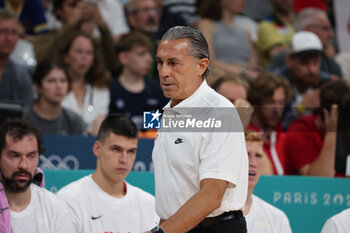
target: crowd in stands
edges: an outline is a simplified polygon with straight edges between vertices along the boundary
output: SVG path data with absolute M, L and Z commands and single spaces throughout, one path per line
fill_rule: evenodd
M 332 1 L 273 0 L 267 1 L 239 0 L 199 0 L 195 1 L 145 0 L 98 0 L 94 1 L 64 0 L 41 1 L 37 0 L 2 0 L 0 6 L 0 101 L 21 103 L 23 107 L 23 117 L 42 129 L 44 133 L 97 135 L 100 124 L 109 113 L 122 113 L 131 117 L 137 125 L 138 130 L 142 131 L 142 112 L 160 109 L 169 101 L 162 94 L 158 79 L 156 55 L 157 44 L 166 30 L 177 25 L 186 25 L 197 27 L 207 39 L 211 55 L 211 74 L 207 79 L 208 84 L 231 101 L 237 108 L 245 129 L 257 131 L 263 138 L 264 151 L 269 159 L 264 174 L 293 174 L 330 176 L 343 175 L 333 169 L 336 155 L 336 142 L 337 120 L 342 108 L 349 106 L 349 51 L 337 51 L 334 36 Z M 21 40 L 25 40 L 30 45 L 19 52 L 25 57 L 31 48 L 34 52 L 36 65 L 24 65 L 10 55 Z M 315 146 L 308 151 L 304 148 L 306 144 Z

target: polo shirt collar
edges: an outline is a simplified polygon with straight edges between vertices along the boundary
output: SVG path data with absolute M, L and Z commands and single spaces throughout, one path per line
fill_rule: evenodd
M 199 87 L 192 95 L 182 101 L 174 107 L 171 107 L 171 101 L 169 101 L 167 105 L 164 107 L 163 108 L 164 111 L 169 110 L 171 110 L 175 112 L 181 114 L 185 114 L 189 112 L 184 110 L 187 108 L 192 108 L 198 106 L 199 108 L 198 104 L 197 104 L 203 94 L 203 93 L 207 92 L 210 88 L 207 83 L 204 79 L 202 83 Z

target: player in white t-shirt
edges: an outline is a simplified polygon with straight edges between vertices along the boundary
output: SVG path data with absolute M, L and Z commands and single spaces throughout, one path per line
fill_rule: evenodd
M 279 209 L 273 206 L 265 201 L 254 195 L 253 196 L 253 191 L 259 179 L 263 162 L 263 159 L 267 159 L 264 154 L 263 149 L 263 141 L 261 137 L 256 132 L 248 131 L 245 134 L 246 145 L 249 159 L 249 175 L 248 192 L 244 213 L 246 219 L 247 225 L 247 229 L 249 233 L 291 233 L 292 231 L 290 226 L 289 221 L 285 213 Z
M 322 229 L 321 233 L 345 233 L 350 232 L 350 208 L 348 208 L 337 214 L 328 219 Z
M 84 233 L 101 233 L 105 232 L 122 233 L 137 233 L 144 232 L 160 221 L 155 211 L 155 204 L 154 197 L 138 188 L 126 183 L 124 180 L 131 170 L 135 159 L 137 147 L 137 128 L 130 118 L 120 114 L 111 114 L 102 123 L 95 143 L 93 147 L 93 151 L 97 158 L 97 167 L 94 174 L 82 178 L 62 188 L 57 195 L 66 201 L 71 208 L 77 232 Z
M 0 128 L 0 180 L 4 187 L 8 204 L 10 209 L 10 222 L 2 222 L 1 226 L 10 224 L 12 233 L 60 233 L 75 232 L 72 217 L 65 203 L 50 192 L 32 183 L 33 179 L 39 160 L 39 154 L 43 153 L 42 138 L 41 134 L 31 123 L 18 119 L 13 119 L 5 122 Z

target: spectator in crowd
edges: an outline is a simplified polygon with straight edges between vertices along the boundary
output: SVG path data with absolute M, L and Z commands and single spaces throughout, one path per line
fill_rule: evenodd
M 11 101 L 18 102 L 25 106 L 29 106 L 32 104 L 34 97 L 34 91 L 29 71 L 22 67 L 16 64 L 10 59 L 10 55 L 13 51 L 16 45 L 19 38 L 18 26 L 18 22 L 15 16 L 11 13 L 6 10 L 2 9 L 0 11 L 0 101 Z
M 127 16 L 128 22 L 132 30 L 138 30 L 148 35 L 151 39 L 155 39 L 155 36 L 159 28 L 160 23 L 161 11 L 157 4 L 155 0 L 131 0 L 126 6 Z
M 226 71 L 250 80 L 255 78 L 259 74 L 256 70 L 257 66 L 257 59 L 256 52 L 249 33 L 240 26 L 236 25 L 234 20 L 234 16 L 242 12 L 244 5 L 244 1 L 240 0 L 225 0 L 221 1 L 211 0 L 197 0 L 197 9 L 198 13 L 202 18 L 198 23 L 198 28 L 203 34 L 208 42 L 213 66 L 217 67 Z
M 295 23 L 295 31 L 308 31 L 312 32 L 317 35 L 320 40 L 322 44 L 322 51 L 321 55 L 322 57 L 321 62 L 321 66 L 320 70 L 326 73 L 331 74 L 335 76 L 342 77 L 342 73 L 339 66 L 332 57 L 334 55 L 334 50 L 331 40 L 333 36 L 333 30 L 330 22 L 326 13 L 320 9 L 312 8 L 307 8 L 299 12 L 296 18 Z M 287 52 L 283 52 L 276 56 L 271 60 L 268 69 L 272 70 L 283 63 Z M 329 56 L 330 53 L 332 56 Z
M 91 2 L 95 3 L 98 8 L 103 19 L 105 21 L 113 36 L 114 41 L 117 43 L 121 35 L 122 35 L 129 32 L 129 28 L 127 24 L 127 21 L 123 7 L 119 1 L 111 0 L 94 0 Z
M 53 11 L 62 24 L 62 27 L 47 34 L 36 36 L 34 43 L 34 49 L 36 58 L 38 63 L 48 60 L 60 61 L 60 52 L 67 46 L 72 34 L 79 32 L 83 32 L 93 37 L 94 30 L 97 26 L 100 33 L 100 38 L 96 39 L 97 47 L 97 52 L 101 54 L 102 57 L 107 69 L 114 72 L 117 68 L 117 61 L 114 52 L 114 42 L 111 34 L 97 7 L 92 7 L 86 2 L 79 0 L 54 0 Z
M 9 119 L 0 128 L 0 180 L 5 190 L 5 198 L 9 204 L 11 231 L 7 232 L 19 233 L 22 232 L 35 233 L 39 232 L 58 233 L 75 232 L 71 214 L 64 202 L 59 199 L 52 193 L 43 188 L 33 184 L 33 179 L 39 160 L 39 155 L 43 153 L 42 136 L 38 129 L 31 124 L 21 119 Z M 2 209 L 3 212 L 7 209 Z
M 24 30 L 20 33 L 31 35 L 43 33 L 48 32 L 47 20 L 45 15 L 45 11 L 42 4 L 41 0 L 0 0 L 0 8 L 4 8 L 9 11 L 15 14 L 21 24 L 21 29 Z
M 285 174 L 286 166 L 286 161 L 284 148 L 285 138 L 285 133 L 283 132 L 282 121 L 282 116 L 283 110 L 286 104 L 291 98 L 291 91 L 290 86 L 286 80 L 280 77 L 267 73 L 263 73 L 251 83 L 248 95 L 248 100 L 254 106 L 254 111 L 248 129 L 258 132 L 262 136 L 264 143 L 264 150 L 272 164 L 273 170 L 273 174 L 281 175 Z
M 297 19 L 296 17 L 295 26 L 297 31 L 309 31 L 315 33 L 319 38 L 323 46 L 322 61 L 321 69 L 322 71 L 342 77 L 342 74 L 339 65 L 331 58 L 335 55 L 335 51 L 331 40 L 334 36 L 334 32 L 330 21 L 327 15 L 327 13 L 322 10 L 315 8 L 307 8 L 299 12 Z
M 71 90 L 63 101 L 62 106 L 80 115 L 88 126 L 88 131 L 95 136 L 102 121 L 107 114 L 110 100 L 109 86 L 111 77 L 110 73 L 105 69 L 96 51 L 96 46 L 92 38 L 85 34 L 80 32 L 70 35 L 70 39 L 67 46 L 61 52 L 62 61 L 69 77 Z
M 128 115 L 136 124 L 138 129 L 141 131 L 143 123 L 143 112 L 161 109 L 166 104 L 167 100 L 163 95 L 159 84 L 153 80 L 148 79 L 145 77 L 152 65 L 152 56 L 153 46 L 151 40 L 145 35 L 137 31 L 135 31 L 122 36 L 117 46 L 117 53 L 118 59 L 122 66 L 122 71 L 119 77 L 114 78 L 110 88 L 110 97 L 109 112 L 112 113 L 116 112 Z
M 155 0 L 156 3 L 159 9 L 161 9 L 161 15 L 159 27 L 155 37 L 157 41 L 161 40 L 162 37 L 165 32 L 169 29 L 175 26 L 187 26 L 189 25 L 187 21 L 180 15 L 182 14 L 174 13 L 168 9 L 170 8 L 165 7 L 163 4 L 163 0 Z M 189 6 L 192 3 L 188 3 Z
M 321 106 L 319 112 L 298 119 L 289 126 L 287 133 L 285 147 L 288 166 L 289 174 L 296 174 L 314 176 L 326 176 L 333 177 L 335 174 L 335 162 L 336 144 L 338 117 L 338 109 L 344 108 L 346 106 L 350 106 L 350 88 L 344 81 L 339 80 L 329 82 L 321 86 L 320 99 Z
M 278 55 L 282 51 L 286 50 L 291 40 L 294 33 L 293 23 L 294 21 L 293 0 L 269 0 L 273 7 L 273 11 L 272 15 L 265 20 L 261 21 L 258 27 L 258 37 L 257 46 L 259 50 L 263 65 L 266 66 L 274 56 Z
M 337 214 L 328 219 L 322 229 L 321 233 L 341 233 L 350 232 L 350 208 L 348 208 Z
M 137 128 L 130 118 L 120 114 L 110 114 L 102 123 L 98 133 L 97 140 L 94 144 L 93 151 L 97 158 L 97 163 L 95 172 L 91 175 L 82 178 L 62 188 L 57 195 L 64 200 L 70 207 L 73 214 L 73 220 L 76 224 L 76 232 L 83 233 L 110 232 L 144 232 L 160 220 L 155 212 L 154 197 L 140 189 L 129 184 L 125 180 L 132 168 L 136 156 L 137 144 Z
M 86 129 L 86 125 L 80 116 L 70 110 L 61 107 L 61 103 L 67 94 L 69 89 L 69 82 L 66 74 L 62 67 L 53 62 L 46 61 L 38 65 L 34 74 L 33 75 L 33 79 L 38 95 L 38 100 L 29 108 L 25 109 L 23 118 L 27 120 L 43 131 L 43 133 L 52 134 L 82 134 Z
M 194 25 L 198 19 L 198 17 L 196 14 L 196 1 L 198 0 L 161 0 L 159 1 L 163 1 L 163 5 L 165 10 L 172 13 L 177 15 L 184 19 L 186 23 L 186 25 Z
M 247 95 L 249 88 L 249 84 L 244 80 L 237 76 L 230 75 L 226 75 L 217 79 L 212 85 L 212 88 L 217 92 L 227 98 L 230 102 L 234 104 L 239 114 L 244 130 L 250 122 L 254 109 L 251 105 L 247 100 Z
M 247 232 L 252 233 L 274 232 L 277 233 L 292 233 L 288 218 L 284 212 L 270 204 L 253 194 L 254 189 L 257 184 L 262 173 L 263 163 L 266 158 L 263 149 L 263 141 L 261 137 L 255 132 L 251 131 L 247 131 L 245 134 L 246 145 L 249 159 L 249 172 L 248 193 L 245 205 L 244 215 L 245 215 L 247 223 Z
M 287 79 L 292 87 L 294 99 L 289 105 L 283 120 L 284 127 L 286 127 L 297 118 L 310 113 L 310 109 L 319 108 L 319 86 L 323 83 L 335 77 L 324 72 L 320 71 L 321 63 L 322 44 L 318 37 L 314 33 L 302 31 L 296 33 L 293 37 L 290 50 L 285 59 L 285 64 L 280 67 L 275 69 L 274 73 Z

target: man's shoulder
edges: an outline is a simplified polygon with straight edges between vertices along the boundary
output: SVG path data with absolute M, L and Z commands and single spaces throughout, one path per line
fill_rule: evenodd
M 33 183 L 30 187 L 32 192 L 32 195 L 36 195 L 39 201 L 39 203 L 44 204 L 46 209 L 51 209 L 51 210 L 59 212 L 63 210 L 67 211 L 66 207 L 64 203 L 60 198 L 50 191 L 49 191 L 34 184 Z
M 280 209 L 272 205 L 259 197 L 255 195 L 253 195 L 253 203 L 255 202 L 256 205 L 258 205 L 258 209 L 262 211 L 266 211 L 266 210 L 271 214 L 269 215 L 278 216 L 282 216 L 288 219 L 285 213 Z
M 234 107 L 234 105 L 226 98 L 225 97 L 218 93 L 210 87 L 208 86 L 202 97 L 202 98 L 207 106 L 208 107 Z
M 145 202 L 149 202 L 154 203 L 155 201 L 155 200 L 154 196 L 138 187 L 132 185 L 126 182 L 127 188 L 128 190 L 133 196 L 141 201 Z
M 297 119 L 288 127 L 287 132 L 317 132 L 318 130 L 318 129 L 315 122 L 318 116 L 313 114 L 311 114 L 299 118 Z
M 58 191 L 57 195 L 63 198 L 69 197 L 73 198 L 78 196 L 76 195 L 79 193 L 84 193 L 90 182 L 91 177 L 89 176 L 85 176 L 75 181 L 70 183 L 67 185 L 63 187 Z

